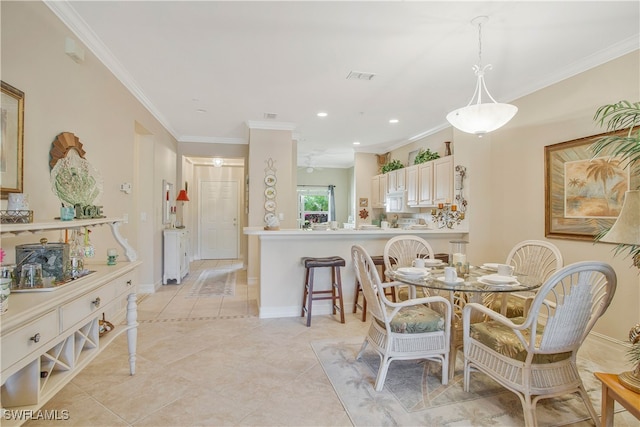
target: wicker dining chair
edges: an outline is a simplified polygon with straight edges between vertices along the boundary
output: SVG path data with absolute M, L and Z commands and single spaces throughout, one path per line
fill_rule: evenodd
M 425 240 L 417 236 L 409 235 L 400 235 L 392 238 L 387 241 L 385 245 L 383 255 L 386 271 L 394 271 L 402 267 L 411 267 L 413 261 L 417 258 L 434 259 L 434 252 L 430 244 Z M 391 282 L 398 288 L 398 299 L 402 301 L 416 296 L 416 290 L 414 286 L 411 290 L 407 285 L 396 282 Z M 423 289 L 419 289 L 420 296 L 428 296 L 427 292 Z
M 412 299 L 396 303 L 388 300 L 383 289 L 392 282 L 381 282 L 377 269 L 367 251 L 357 244 L 351 247 L 352 258 L 356 276 L 360 283 L 372 318 L 367 335 L 356 358 L 360 359 L 369 343 L 380 357 L 380 365 L 374 387 L 377 392 L 382 390 L 391 361 L 422 359 L 439 361 L 442 367 L 441 381 L 444 386 L 448 383 L 448 362 L 449 364 L 451 306 L 448 300 L 439 296 Z M 430 308 L 438 305 L 438 310 Z
M 534 297 L 526 317 L 508 318 L 481 304 L 475 303 L 467 304 L 463 310 L 464 358 L 464 390 L 469 391 L 472 371 L 481 371 L 518 396 L 522 404 L 526 426 L 537 426 L 536 405 L 539 400 L 577 392 L 581 397 L 596 425 L 600 425 L 599 419 L 584 387 L 577 368 L 576 357 L 578 350 L 598 319 L 608 307 L 615 292 L 617 280 L 614 270 L 607 264 L 595 261 L 586 261 L 572 264 L 561 269 L 549 277 Z M 475 310 L 489 318 L 486 322 L 470 323 Z
M 512 248 L 506 259 L 505 263 L 513 266 L 516 273 L 525 275 L 538 277 L 542 283 L 547 279 L 555 272 L 563 267 L 563 258 L 559 249 L 553 244 L 549 242 L 537 240 L 526 240 L 518 243 Z M 495 294 L 496 297 L 492 304 L 492 308 L 496 311 L 500 312 L 508 317 L 517 317 L 526 315 L 527 306 L 531 301 L 535 293 L 529 292 L 527 293 L 504 293 L 501 295 Z

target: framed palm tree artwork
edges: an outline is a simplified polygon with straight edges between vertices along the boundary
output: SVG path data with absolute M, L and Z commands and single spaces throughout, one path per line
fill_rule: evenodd
M 604 229 L 612 226 L 621 210 L 624 198 L 625 191 L 640 184 L 639 178 L 631 175 L 628 168 L 624 169 L 623 158 L 608 156 L 596 156 L 592 147 L 595 142 L 608 134 L 602 134 L 545 146 L 545 236 L 551 238 L 582 240 L 593 241 L 594 237 Z

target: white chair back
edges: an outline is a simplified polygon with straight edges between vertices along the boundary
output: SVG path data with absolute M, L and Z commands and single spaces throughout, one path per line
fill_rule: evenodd
M 561 269 L 550 277 L 538 291 L 532 303 L 525 324 L 531 327 L 531 338 L 529 344 L 530 351 L 534 351 L 538 353 L 557 353 L 577 350 L 595 324 L 598 319 L 605 311 L 609 305 L 615 292 L 617 281 L 616 275 L 612 267 L 605 263 L 596 261 L 586 261 L 572 264 Z M 536 330 L 538 324 L 544 324 L 544 329 L 541 340 L 536 344 Z
M 409 236 L 396 236 L 390 239 L 385 245 L 383 254 L 386 270 L 393 271 L 401 267 L 411 267 L 413 261 L 417 258 L 434 259 L 434 253 L 430 244 L 425 240 L 417 236 L 407 235 Z
M 385 322 L 385 314 L 384 305 L 380 298 L 384 294 L 378 271 L 371 258 L 367 252 L 360 245 L 353 245 L 351 251 L 356 277 L 361 286 L 364 297 L 367 302 L 367 309 L 375 318 L 381 321 Z
M 560 250 L 553 244 L 545 241 L 535 240 L 525 240 L 515 245 L 507 256 L 506 263 L 514 266 L 515 271 L 519 273 L 538 277 L 544 282 L 549 276 L 563 267 L 563 259 Z

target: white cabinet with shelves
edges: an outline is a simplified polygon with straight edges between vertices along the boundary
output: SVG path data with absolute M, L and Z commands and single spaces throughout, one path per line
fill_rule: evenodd
M 163 247 L 163 255 L 164 259 L 163 270 L 163 284 L 167 284 L 168 280 L 176 280 L 177 284 L 180 284 L 182 279 L 189 273 L 189 232 L 185 229 L 165 229 L 163 233 L 164 242 Z
M 90 264 L 86 266 L 93 272 L 66 285 L 46 292 L 11 293 L 8 311 L 2 314 L 0 328 L 0 369 L 1 388 L 0 402 L 3 409 L 9 409 L 17 413 L 24 411 L 36 411 L 67 384 L 79 372 L 93 360 L 105 346 L 121 333 L 127 331 L 130 374 L 135 374 L 137 331 L 137 306 L 136 287 L 134 283 L 135 269 L 141 264 L 140 260 L 108 266 L 104 264 Z M 3 224 L 0 229 L 4 238 L 24 233 L 92 226 L 109 223 L 116 236 L 119 219 L 104 219 L 20 224 Z M 116 327 L 100 338 L 100 319 L 104 316 L 109 319 Z M 26 420 L 3 417 L 3 425 L 18 425 Z M 135 251 L 127 245 L 126 252 L 135 257 Z M 122 324 L 122 318 L 126 318 L 126 324 Z M 120 238 L 119 243 L 127 242 Z

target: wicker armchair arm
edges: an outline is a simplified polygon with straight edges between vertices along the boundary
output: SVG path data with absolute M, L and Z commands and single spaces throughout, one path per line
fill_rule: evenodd
M 398 281 L 393 281 L 391 282 L 381 282 L 381 285 L 383 289 L 402 285 L 404 284 Z
M 503 324 L 508 327 L 515 330 L 520 330 L 528 328 L 528 320 L 521 324 L 516 324 L 509 318 L 495 311 L 490 308 L 478 303 L 467 303 L 463 308 L 462 314 L 464 323 L 466 321 L 470 323 L 471 315 L 471 311 L 474 310 L 482 312 L 488 319 L 496 321 Z
M 500 323 L 513 330 L 514 333 L 526 348 L 528 346 L 528 342 L 522 334 L 521 330 L 529 329 L 530 319 L 528 316 L 523 324 L 516 324 L 509 318 L 495 311 L 490 308 L 478 303 L 467 303 L 463 309 L 462 314 L 464 337 L 468 336 L 470 331 L 471 319 L 471 312 L 474 310 L 482 312 L 488 319 Z

